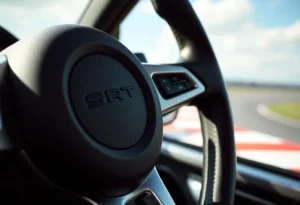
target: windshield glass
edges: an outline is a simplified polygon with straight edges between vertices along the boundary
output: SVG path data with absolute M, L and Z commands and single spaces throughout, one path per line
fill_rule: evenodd
M 65 24 L 76 23 L 79 19 L 89 1 L 90 0 L 0 0 L 0 26 L 1 26 L 8 30 L 18 38 L 22 38 L 30 33 L 34 33 L 44 28 L 55 25 L 60 24 Z
M 235 138 L 237 155 L 243 158 L 300 173 L 300 54 L 300 0 L 191 0 L 190 2 L 204 27 L 212 45 L 225 80 L 227 85 L 234 121 Z M 150 1 L 141 0 L 121 25 L 121 41 L 134 52 L 144 52 L 149 63 L 172 63 L 179 60 L 179 50 L 175 39 L 169 27 L 154 11 Z M 186 143 L 198 146 L 202 146 L 200 122 L 198 111 L 195 107 L 185 107 L 180 109 L 176 121 L 164 127 L 164 136 Z

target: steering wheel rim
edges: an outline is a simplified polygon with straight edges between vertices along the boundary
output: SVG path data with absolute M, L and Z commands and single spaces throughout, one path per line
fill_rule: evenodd
M 22 103 L 17 105 L 19 112 L 23 109 L 44 111 L 45 107 L 54 106 L 43 102 L 42 106 L 29 104 L 35 101 L 23 96 L 25 87 L 32 89 L 36 94 L 46 95 L 38 90 L 46 85 L 46 78 L 41 77 L 46 70 L 47 75 L 52 75 L 45 62 L 55 59 L 47 56 L 53 47 L 55 52 L 59 52 L 57 40 L 68 48 L 67 58 L 74 58 L 74 64 L 85 55 L 113 48 L 130 59 L 128 64 L 132 63 L 139 68 L 139 75 L 147 82 L 142 91 L 148 93 L 148 99 L 153 105 L 152 110 L 157 116 L 154 121 L 155 127 L 151 134 L 157 137 L 151 138 L 152 149 L 148 148 L 148 154 L 146 158 L 141 158 L 137 161 L 130 161 L 137 164 L 146 159 L 150 161 L 141 172 L 135 172 L 140 177 L 129 187 L 124 188 L 117 183 L 120 188 L 114 195 L 107 193 L 110 200 L 99 197 L 91 189 L 87 191 L 79 189 L 74 190 L 65 184 L 60 184 L 59 180 L 54 178 L 41 166 L 41 162 L 34 155 L 44 151 L 33 146 L 37 142 L 27 138 L 24 140 L 30 142 L 25 146 L 26 160 L 32 165 L 33 169 L 53 185 L 68 191 L 93 203 L 102 204 L 124 204 L 138 196 L 142 191 L 149 190 L 164 204 L 170 204 L 174 203 L 156 170 L 153 166 L 159 154 L 161 143 L 162 122 L 159 118 L 160 113 L 165 114 L 188 103 L 196 105 L 200 113 L 203 133 L 204 166 L 203 171 L 203 181 L 200 204 L 233 204 L 235 187 L 235 154 L 234 139 L 231 115 L 227 94 L 220 70 L 213 52 L 203 29 L 188 1 L 183 0 L 174 2 L 157 0 L 152 2 L 157 13 L 168 22 L 172 29 L 180 46 L 182 62 L 177 64 L 167 65 L 155 65 L 141 64 L 128 49 L 113 38 L 97 30 L 81 26 L 67 25 L 52 27 L 36 35 L 20 41 L 1 53 L 4 57 L 1 65 L 10 72 L 2 72 L 1 77 L 9 78 L 12 93 L 17 93 L 18 99 Z M 194 85 L 194 89 L 188 91 L 166 100 L 160 92 L 152 76 L 176 73 L 184 74 Z M 105 49 L 93 50 L 96 44 L 106 45 Z M 33 126 L 36 121 L 32 120 L 27 126 Z M 114 145 L 113 149 L 119 149 L 121 145 Z M 72 146 L 65 143 L 64 145 L 72 150 Z M 130 89 L 125 91 L 130 98 Z M 117 168 L 125 166 L 123 161 Z M 17 80 L 24 84 L 21 85 L 13 81 Z M 59 55 L 56 55 L 57 61 L 61 60 Z M 77 155 L 70 155 L 70 159 L 75 156 L 81 158 Z M 173 7 L 173 14 L 168 6 Z M 12 109 L 12 107 L 5 107 L 2 109 Z M 112 141 L 102 142 L 106 145 Z M 127 176 L 135 177 L 127 172 Z M 30 71 L 30 77 L 25 73 Z M 3 122 L 7 116 L 3 115 Z M 127 148 L 130 144 L 120 148 Z M 40 115 L 36 118 L 42 120 Z M 190 24 L 184 24 L 186 20 Z M 77 86 L 75 90 L 81 90 Z M 51 97 L 57 97 L 56 93 Z M 24 112 L 20 116 L 28 114 Z M 119 179 L 125 179 L 121 175 Z M 109 183 L 115 183 L 112 179 Z M 115 175 L 121 174 L 116 171 Z M 47 149 L 44 144 L 42 148 Z M 182 21 L 178 20 L 179 15 Z M 54 80 L 47 76 L 47 79 Z M 105 54 L 115 56 L 110 53 Z M 43 55 L 47 57 L 39 58 Z M 79 72 L 79 76 L 84 75 Z M 5 134 L 9 135 L 9 131 Z
M 190 3 L 186 0 L 175 1 L 169 0 L 151 0 L 157 14 L 167 22 L 171 29 L 177 41 L 180 51 L 181 61 L 178 65 L 184 66 L 196 76 L 205 86 L 205 92 L 200 96 L 194 100 L 194 104 L 198 109 L 200 114 L 203 131 L 203 146 L 204 154 L 203 177 L 204 178 L 200 197 L 200 204 L 220 203 L 229 204 L 233 204 L 235 191 L 236 161 L 233 124 L 229 102 L 226 89 L 218 63 L 204 29 Z

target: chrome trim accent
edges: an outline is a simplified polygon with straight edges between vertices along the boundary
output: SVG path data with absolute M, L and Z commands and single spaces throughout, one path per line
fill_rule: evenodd
M 11 149 L 13 146 L 11 142 L 11 141 L 7 135 L 7 134 L 3 125 L 2 112 L 2 108 L 0 103 L 0 152 L 6 150 Z M 7 58 L 4 56 L 0 56 L 0 94 L 2 94 L 1 92 L 3 87 L 5 83 L 6 72 L 7 66 Z M 3 97 L 1 96 L 0 96 L 1 99 Z
M 83 198 L 89 202 L 94 205 L 100 204 L 111 205 L 123 205 L 130 201 L 132 199 L 136 197 L 140 194 L 145 191 L 151 191 L 160 203 L 162 205 L 170 205 L 175 204 L 173 200 L 161 179 L 156 169 L 157 168 L 153 168 L 149 175 L 141 185 L 136 189 L 132 192 L 124 196 L 110 199 L 103 200 L 96 202 L 90 199 L 88 199 L 84 197 Z
M 300 181 L 281 175 L 279 175 L 270 171 L 251 166 L 246 164 L 238 163 L 237 166 L 237 181 L 245 183 L 254 183 L 254 181 L 258 181 L 266 184 L 270 184 L 279 191 L 280 190 L 281 195 L 288 197 L 294 196 L 298 194 L 300 197 Z M 183 145 L 179 145 L 171 142 L 163 141 L 161 153 L 163 155 L 174 159 L 180 162 L 199 168 L 203 168 L 203 154 L 200 150 L 198 151 L 187 147 Z
M 174 107 L 179 106 L 185 103 L 186 103 L 193 98 L 199 95 L 205 91 L 205 87 L 204 86 L 190 71 L 185 68 L 181 66 L 167 65 L 159 65 L 143 64 L 144 67 L 150 76 L 155 87 L 160 101 L 162 112 L 164 114 L 170 112 Z M 161 95 L 152 78 L 154 75 L 167 74 L 175 74 L 177 73 L 181 73 L 187 76 L 192 83 L 193 83 L 195 87 L 193 90 L 187 91 L 187 92 L 174 97 L 170 99 L 164 99 Z

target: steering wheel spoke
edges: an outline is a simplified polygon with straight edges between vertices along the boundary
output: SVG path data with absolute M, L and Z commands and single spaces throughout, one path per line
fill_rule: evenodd
M 196 78 L 190 71 L 183 66 L 171 65 L 162 65 L 142 64 L 150 76 L 155 86 L 159 99 L 161 107 L 162 113 L 166 114 L 170 112 L 191 101 L 191 100 L 205 91 L 205 88 L 201 81 Z
M 119 197 L 110 199 L 106 199 L 101 201 L 94 202 L 94 204 L 119 205 L 122 204 L 129 204 L 127 205 L 136 204 L 143 204 L 160 205 L 165 204 L 169 205 L 174 204 L 173 200 L 161 179 L 156 169 L 157 168 L 153 168 L 151 172 L 149 174 L 141 184 L 141 185 L 132 192 L 126 195 Z

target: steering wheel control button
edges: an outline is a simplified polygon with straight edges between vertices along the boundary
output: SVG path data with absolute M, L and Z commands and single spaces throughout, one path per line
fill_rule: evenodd
M 147 192 L 144 192 L 134 199 L 125 205 L 162 205 L 162 203 L 149 191 L 145 191 Z
M 187 88 L 185 84 L 179 84 L 174 86 L 173 85 L 173 90 L 175 93 L 179 93 L 183 91 L 187 90 Z
M 157 75 L 153 77 L 154 81 L 157 86 L 160 93 L 165 99 L 168 99 L 176 96 L 187 91 L 191 90 L 195 87 L 193 83 L 183 74 L 165 74 L 161 75 Z
M 135 144 L 140 139 L 144 132 L 146 125 L 146 121 L 147 117 L 145 100 L 142 92 L 137 82 L 131 73 L 118 61 L 106 55 L 94 54 L 81 58 L 73 69 L 70 82 L 71 100 L 77 116 L 82 125 L 89 134 L 100 143 L 111 148 L 118 149 L 125 149 Z
M 139 201 L 141 202 L 137 204 L 144 205 L 162 205 L 157 199 L 151 192 L 148 191 L 144 193 L 143 192 L 142 196 L 137 199 L 138 203 Z
M 176 75 L 170 76 L 170 80 L 172 85 L 180 84 L 183 83 L 187 82 L 187 78 L 183 75 L 181 74 Z
M 185 87 L 186 85 L 187 89 L 191 89 L 195 87 L 193 83 L 189 82 L 187 82 L 186 84 L 185 82 Z
M 167 95 L 171 95 L 175 92 L 174 91 L 173 87 L 169 84 L 164 84 L 166 85 L 162 85 L 163 90 Z
M 169 85 L 170 83 L 170 79 L 166 77 L 162 77 L 158 78 L 158 81 L 163 85 Z

